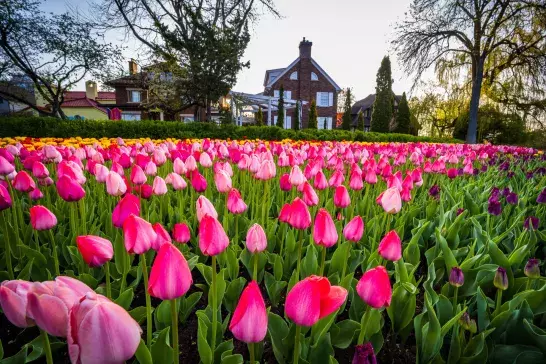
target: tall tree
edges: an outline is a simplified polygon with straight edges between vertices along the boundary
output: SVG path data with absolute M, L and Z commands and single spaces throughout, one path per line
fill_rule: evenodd
M 99 22 L 107 29 L 123 29 L 144 46 L 146 53 L 150 53 L 155 58 L 178 63 L 180 67 L 186 70 L 186 76 L 179 81 L 181 87 L 189 97 L 191 104 L 206 108 L 207 119 L 210 119 L 211 107 L 219 98 L 226 95 L 235 83 L 238 72 L 249 66 L 249 62 L 243 60 L 243 55 L 250 39 L 249 27 L 252 21 L 256 20 L 263 9 L 278 15 L 272 4 L 274 0 L 227 0 L 223 1 L 207 0 L 102 0 L 95 13 L 100 14 Z
M 351 90 L 350 88 L 347 88 L 345 100 L 344 102 L 344 106 L 342 120 L 342 129 L 345 130 L 350 130 L 351 128 L 352 119 L 351 115 L 351 111 L 353 99 L 352 95 Z
M 382 60 L 381 65 L 377 73 L 376 80 L 376 97 L 374 102 L 371 123 L 371 131 L 387 133 L 390 129 L 390 124 L 393 118 L 393 113 L 394 103 L 392 87 L 393 80 L 392 79 L 391 64 L 389 56 L 385 56 Z
M 300 118 L 301 108 L 300 101 L 297 101 L 293 120 L 293 129 L 295 130 L 299 130 L 300 128 Z
M 546 84 L 546 78 L 544 70 L 546 66 L 546 20 L 546 3 L 542 0 L 413 0 L 407 18 L 397 25 L 397 36 L 393 42 L 399 59 L 409 73 L 413 73 L 417 81 L 426 70 L 433 66 L 438 70 L 447 68 L 461 70 L 470 74 L 471 88 L 467 142 L 476 143 L 478 125 L 478 113 L 484 80 L 491 85 L 509 70 L 525 70 L 527 83 Z M 500 56 L 503 62 L 495 62 Z
M 258 107 L 258 110 L 255 115 L 255 120 L 256 126 L 263 126 L 263 113 L 261 107 Z
M 313 99 L 310 106 L 308 117 L 308 123 L 307 127 L 310 129 L 317 129 L 317 116 L 316 103 L 314 99 Z
M 362 110 L 360 110 L 358 114 L 357 121 L 357 130 L 362 131 L 364 131 L 365 124 L 364 121 L 364 116 Z
M 284 88 L 282 84 L 280 87 L 279 93 L 279 97 L 277 111 L 277 120 L 276 127 L 284 128 L 285 109 L 284 104 Z
M 65 92 L 87 77 L 102 79 L 115 72 L 119 61 L 120 50 L 112 45 L 103 43 L 100 36 L 90 23 L 68 13 L 57 15 L 40 10 L 41 1 L 15 0 L 1 0 L 0 5 L 0 95 L 26 105 L 32 109 L 49 116 L 66 118 L 61 108 Z M 49 105 L 47 109 L 38 106 L 40 102 Z
M 409 134 L 411 125 L 411 116 L 407 98 L 405 92 L 404 92 L 400 101 L 398 105 L 398 110 L 396 116 L 396 126 L 395 131 L 396 133 Z

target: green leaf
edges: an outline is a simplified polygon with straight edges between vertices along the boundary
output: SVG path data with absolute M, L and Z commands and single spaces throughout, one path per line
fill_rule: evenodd
M 191 312 L 195 306 L 200 300 L 202 296 L 203 292 L 195 292 L 191 294 L 192 295 L 182 297 L 179 299 L 180 305 L 180 322 L 184 324 L 191 313 Z
M 143 322 L 146 317 L 146 307 L 142 306 L 140 306 L 128 312 L 129 313 L 133 319 L 139 323 L 139 324 Z
M 284 364 L 287 354 L 287 350 L 283 343 L 283 339 L 285 339 L 289 332 L 288 326 L 283 318 L 269 311 L 268 316 L 268 334 L 271 341 L 274 354 L 276 359 L 278 363 Z
M 332 343 L 335 347 L 342 349 L 348 348 L 351 344 L 355 335 L 360 329 L 360 323 L 349 319 L 340 322 L 333 325 L 330 331 Z
M 115 301 L 115 303 L 119 305 L 125 309 L 126 310 L 128 310 L 132 302 L 134 295 L 133 289 L 131 288 L 127 288 Z
M 337 272 L 341 275 L 342 270 L 344 265 L 348 265 L 347 256 L 347 252 L 350 248 L 350 243 L 345 241 L 345 243 L 338 245 L 334 252 L 331 259 L 328 274 L 329 277 Z M 340 277 L 341 280 L 344 277 Z M 345 272 L 349 273 L 348 270 Z
M 0 364 L 25 364 L 27 356 L 27 348 L 25 345 L 18 353 L 13 356 L 0 360 Z
M 443 254 L 446 267 L 446 273 L 448 274 L 450 273 L 452 268 L 453 268 L 459 265 L 458 264 L 453 253 L 449 247 L 445 238 L 441 235 L 440 231 L 437 227 L 435 230 L 436 241 L 438 245 L 439 244 Z
M 311 332 L 312 342 L 316 344 L 321 341 L 322 337 L 327 333 L 334 322 L 338 313 L 338 309 L 336 311 L 325 317 L 321 319 L 314 325 L 313 324 Z
M 230 312 L 234 311 L 237 304 L 242 291 L 246 283 L 245 277 L 240 277 L 228 283 L 224 298 L 224 302 L 226 309 Z
M 202 316 L 198 316 L 198 329 L 197 338 L 198 350 L 200 358 L 203 364 L 212 364 L 213 358 L 212 351 L 207 339 L 208 328 L 207 324 Z
M 0 360 L 3 359 L 4 353 L 2 342 L 0 339 Z
M 153 364 L 152 358 L 151 354 L 146 345 L 144 341 L 141 339 L 138 347 L 136 353 L 135 351 L 135 356 L 139 363 L 142 364 Z
M 17 245 L 17 246 L 26 257 L 30 259 L 34 259 L 38 266 L 42 266 L 43 267 L 47 266 L 47 261 L 44 255 L 38 251 L 31 248 L 25 245 L 21 244 Z
M 312 345 L 311 345 L 309 353 L 309 362 L 315 364 L 330 364 L 330 357 L 334 354 L 334 350 L 332 346 L 329 333 L 324 334 L 326 335 L 322 335 L 320 340 Z
M 414 293 L 410 292 L 404 285 L 398 285 L 394 290 L 392 295 L 391 304 L 387 309 L 387 312 L 391 322 L 393 330 L 397 333 L 407 326 L 412 320 L 415 313 L 416 305 L 416 299 L 417 289 L 412 284 Z M 410 283 L 405 283 L 405 285 L 410 285 Z
M 240 354 L 235 354 L 231 355 L 228 355 L 222 358 L 221 363 L 222 364 L 242 364 L 244 363 L 244 359 L 242 355 Z
M 230 340 L 224 341 L 219 344 L 215 349 L 215 362 L 220 362 L 223 356 L 231 355 L 234 347 L 233 345 L 233 341 L 231 338 Z
M 154 363 L 162 363 L 168 364 L 172 363 L 173 359 L 173 352 L 172 354 L 173 349 L 169 346 L 168 339 L 168 335 L 171 327 L 167 327 L 161 331 L 158 336 L 156 341 L 152 346 L 151 353 Z
M 282 296 L 282 292 L 287 285 L 287 282 L 283 281 L 277 281 L 269 272 L 265 272 L 264 277 L 264 281 L 268 295 L 270 299 L 271 304 L 273 307 L 277 307 L 280 300 Z
M 306 277 L 317 273 L 318 267 L 317 256 L 314 244 L 310 244 L 307 246 L 306 255 L 302 260 L 301 269 L 302 273 L 302 277 Z
M 30 280 L 31 273 L 34 260 L 35 259 L 30 259 L 23 269 L 22 269 L 17 277 L 18 280 L 26 280 L 26 281 Z M 25 358 L 26 356 L 26 351 L 25 353 Z

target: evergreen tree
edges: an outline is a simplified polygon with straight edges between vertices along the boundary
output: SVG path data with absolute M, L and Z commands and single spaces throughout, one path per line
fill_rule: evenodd
M 294 130 L 299 130 L 300 128 L 300 112 L 301 108 L 299 100 L 298 102 L 297 100 L 296 105 L 295 112 L 293 120 L 293 124 L 292 126 Z
M 390 129 L 390 123 L 393 118 L 393 106 L 392 78 L 391 65 L 389 57 L 385 56 L 382 61 L 376 77 L 376 96 L 373 108 L 371 123 L 371 128 L 373 132 L 380 132 L 387 133 Z
M 316 104 L 315 100 L 312 100 L 310 107 L 308 118 L 308 128 L 311 129 L 317 129 L 317 115 Z
M 364 130 L 364 118 L 362 110 L 360 110 L 358 114 L 357 123 L 357 130 L 362 131 Z
M 344 112 L 342 118 L 342 129 L 345 130 L 349 130 L 351 129 L 352 119 L 351 115 L 352 101 L 352 96 L 350 88 L 347 88 L 343 111 L 344 109 Z
M 276 126 L 281 127 L 279 128 L 284 128 L 284 116 L 285 118 L 284 111 L 285 113 L 284 104 L 284 90 L 283 85 L 281 85 L 279 93 L 278 107 L 277 116 L 277 121 Z
M 255 118 L 256 126 L 263 126 L 263 113 L 261 107 L 259 107 L 257 113 L 255 114 Z
M 405 92 L 404 92 L 398 106 L 398 111 L 396 117 L 396 127 L 395 132 L 399 133 L 408 134 L 410 133 L 411 121 L 411 116 L 409 107 Z
M 328 128 L 328 123 L 327 125 L 328 119 L 329 118 L 325 117 L 323 119 L 323 130 L 327 130 Z

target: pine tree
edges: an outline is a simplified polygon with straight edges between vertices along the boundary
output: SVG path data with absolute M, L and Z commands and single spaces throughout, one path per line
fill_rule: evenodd
M 364 118 L 362 110 L 360 110 L 358 114 L 357 123 L 357 130 L 362 131 L 364 130 Z
M 345 130 L 349 130 L 351 129 L 352 119 L 351 115 L 352 101 L 352 96 L 350 88 L 347 88 L 345 100 L 344 105 L 344 112 L 342 118 L 342 129 Z
M 263 126 L 263 113 L 261 107 L 259 107 L 258 110 L 255 115 L 255 120 L 256 126 Z
M 382 61 L 376 77 L 376 96 L 373 108 L 371 126 L 372 131 L 386 133 L 390 131 L 390 123 L 393 118 L 393 106 L 392 78 L 391 65 L 389 57 L 385 56 Z
M 300 112 L 301 108 L 299 100 L 298 102 L 297 100 L 296 105 L 295 112 L 293 120 L 293 124 L 292 126 L 294 130 L 299 130 L 300 128 Z
M 404 92 L 398 106 L 398 109 L 396 117 L 396 127 L 395 132 L 399 133 L 408 134 L 410 133 L 411 123 L 411 116 L 409 107 L 405 92 Z
M 279 128 L 284 128 L 284 116 L 285 118 L 284 111 L 285 111 L 284 106 L 284 90 L 283 85 L 281 85 L 279 93 L 278 107 L 277 116 L 277 121 L 276 126 L 281 127 Z
M 317 115 L 316 104 L 315 100 L 312 100 L 309 111 L 308 120 L 308 128 L 311 129 L 317 129 Z

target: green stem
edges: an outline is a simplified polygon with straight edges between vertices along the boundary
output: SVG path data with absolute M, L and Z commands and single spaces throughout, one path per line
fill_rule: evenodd
M 10 240 L 8 237 L 8 233 L 7 218 L 4 218 L 6 214 L 3 214 L 3 219 L 2 217 L 4 228 L 4 236 L 3 236 L 5 244 L 5 250 L 6 266 L 8 271 L 9 279 L 12 280 L 14 279 L 14 275 L 13 270 L 11 258 L 11 247 L 9 242 Z
M 255 358 L 254 343 L 248 343 L 248 348 L 250 356 L 250 363 L 253 364 L 255 363 Z
M 106 262 L 104 266 L 105 270 L 106 289 L 106 292 L 107 298 L 111 299 L 112 297 L 111 290 L 110 275 L 109 262 Z
M 457 312 L 457 306 L 458 292 L 458 288 L 460 287 L 455 286 L 454 288 L 453 305 L 453 315 L 455 316 Z
M 531 288 L 532 279 L 530 278 L 528 278 L 527 281 L 526 286 L 526 290 L 530 290 Z
M 86 223 L 86 219 L 85 204 L 83 199 L 82 199 L 78 201 L 78 205 L 80 212 L 80 226 L 82 230 L 81 233 L 81 235 L 85 235 L 87 234 Z
M 495 316 L 499 313 L 502 301 L 502 292 L 504 292 L 500 289 L 498 289 L 497 292 L 496 301 L 496 305 L 495 310 L 493 316 Z
M 149 350 L 151 350 L 152 336 L 152 325 L 151 302 L 151 298 L 148 292 L 148 273 L 145 254 L 140 254 L 140 260 L 142 271 L 144 282 L 145 293 L 146 305 L 146 312 L 147 322 L 146 326 L 147 332 L 147 345 Z
M 53 364 L 53 360 L 52 355 L 50 344 L 47 332 L 43 330 L 40 330 L 43 343 L 43 347 L 45 354 L 47 364 Z
M 73 203 L 69 202 L 70 214 L 70 218 L 71 234 L 73 234 L 73 236 L 77 236 L 79 234 L 78 233 L 76 225 L 76 205 Z
M 256 254 L 253 254 L 253 280 L 257 282 L 258 280 L 258 253 L 254 253 Z
M 344 279 L 346 271 L 347 266 L 349 261 L 351 249 L 352 247 L 350 242 L 346 242 L 347 245 L 348 243 L 348 247 L 346 252 L 345 259 L 342 269 L 342 273 L 340 279 L 341 282 Z
M 178 326 L 178 318 L 177 303 L 175 298 L 170 301 L 171 311 L 172 327 L 173 349 L 173 364 L 179 364 L 179 349 Z
M 19 234 L 20 234 L 18 218 L 19 215 L 17 211 L 16 212 L 18 203 L 15 203 L 15 198 L 16 196 L 10 180 L 6 178 L 6 180 L 8 184 L 9 192 L 11 196 L 13 201 L 12 206 L 12 214 L 14 225 L 15 234 L 16 240 L 19 240 Z M 21 241 L 22 243 L 22 238 Z
M 239 244 L 238 243 L 239 232 L 238 231 L 238 214 L 235 214 L 234 218 L 235 228 L 235 233 L 234 240 L 235 245 Z
M 297 267 L 296 271 L 297 275 L 297 279 L 299 282 L 300 276 L 300 268 L 301 262 L 300 264 L 302 251 L 303 239 L 303 230 L 299 230 L 299 237 L 298 248 Z
M 300 342 L 300 338 L 301 326 L 297 325 L 296 324 L 296 329 L 294 347 L 294 355 L 293 364 L 297 364 L 299 360 L 299 354 L 300 350 L 299 346 Z
M 361 329 L 358 340 L 357 344 L 360 345 L 362 345 L 364 343 L 366 331 L 367 323 L 369 314 L 371 310 L 371 306 L 368 305 L 364 314 L 362 317 L 361 322 Z
M 324 245 L 322 248 L 321 264 L 320 267 L 319 276 L 322 276 L 324 272 L 325 261 L 326 257 L 326 248 Z
M 61 275 L 60 274 L 60 270 L 59 265 L 58 256 L 55 238 L 51 229 L 49 229 L 48 232 L 51 240 L 52 248 L 52 253 L 54 262 L 55 274 L 57 276 Z
M 216 282 L 217 278 L 216 265 L 216 256 L 212 256 L 212 283 L 211 287 L 212 293 L 212 331 L 211 346 L 211 350 L 214 356 L 216 346 L 217 322 L 217 315 L 216 292 Z

